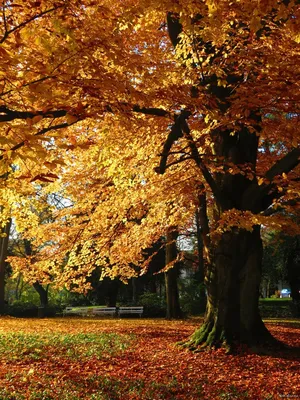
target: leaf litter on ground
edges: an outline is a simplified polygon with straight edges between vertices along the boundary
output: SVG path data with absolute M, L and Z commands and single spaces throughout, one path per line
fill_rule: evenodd
M 300 325 L 295 321 L 291 322 L 276 320 L 267 324 L 273 335 L 291 349 L 262 355 L 255 354 L 242 346 L 238 355 L 226 355 L 223 349 L 193 353 L 176 345 L 177 342 L 186 339 L 201 322 L 200 318 L 180 321 L 172 321 L 145 319 L 79 319 L 75 318 L 35 319 L 21 319 L 5 317 L 0 319 L 0 398 L 4 400 L 39 399 L 75 400 L 80 399 L 108 400 L 145 399 L 203 399 L 207 400 L 224 399 L 242 399 L 265 400 L 300 397 L 299 373 L 300 369 L 299 351 L 300 343 Z

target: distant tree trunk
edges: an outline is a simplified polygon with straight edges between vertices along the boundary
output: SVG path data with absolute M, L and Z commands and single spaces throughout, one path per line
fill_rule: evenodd
M 22 295 L 23 290 L 25 285 L 23 279 L 22 275 L 20 272 L 18 275 L 15 291 L 15 298 L 16 300 L 20 300 Z
M 116 279 L 109 281 L 106 289 L 106 293 L 105 297 L 106 301 L 106 305 L 109 307 L 116 307 L 117 299 L 119 291 L 120 283 L 121 282 L 117 279 Z
M 41 282 L 36 281 L 33 285 L 34 289 L 36 290 L 39 295 L 40 301 L 40 307 L 45 308 L 48 306 L 48 290 L 49 286 L 47 285 L 46 289 L 39 283 Z M 32 255 L 32 247 L 30 241 L 26 239 L 24 239 L 24 242 L 25 254 L 28 256 Z M 44 316 L 44 311 L 41 311 L 39 314 L 40 318 Z
M 5 279 L 6 261 L 8 246 L 10 229 L 11 227 L 11 218 L 6 224 L 4 228 L 1 229 L 0 246 L 0 313 L 2 313 L 4 309 L 5 303 Z M 2 235 L 6 235 L 4 236 L 2 238 Z
M 48 291 L 49 285 L 46 286 L 46 290 L 38 281 L 33 284 L 34 289 L 36 290 L 39 295 L 40 301 L 40 306 L 43 307 L 47 307 L 48 305 Z
M 179 272 L 178 269 L 178 264 L 174 263 L 176 264 L 165 273 L 166 298 L 167 306 L 166 319 L 178 318 L 182 318 L 182 312 L 180 307 L 179 298 L 178 286 L 177 281 Z M 171 230 L 167 232 L 166 241 L 167 239 L 166 248 L 166 265 L 177 259 L 177 251 L 176 240 L 178 236 L 177 230 Z
M 137 303 L 137 280 L 134 276 L 131 280 L 132 284 L 132 301 L 135 306 Z

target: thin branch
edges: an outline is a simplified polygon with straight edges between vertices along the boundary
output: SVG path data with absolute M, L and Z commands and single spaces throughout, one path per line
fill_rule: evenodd
M 182 156 L 184 157 L 180 157 L 179 159 L 172 162 L 166 165 L 165 169 L 166 169 L 172 166 L 180 163 L 187 160 L 193 159 L 192 156 Z
M 41 130 L 32 136 L 40 136 L 50 131 L 64 128 L 69 127 L 78 122 L 79 121 L 76 121 L 69 124 L 70 123 L 64 123 L 57 125 L 50 126 Z M 24 140 L 11 148 L 10 151 L 14 151 L 17 150 L 25 145 L 26 141 Z M 0 156 L 0 162 L 3 158 L 3 155 Z
M 198 151 L 198 149 L 194 141 L 187 123 L 185 118 L 182 121 L 182 130 L 189 143 L 192 157 L 201 171 L 207 183 L 210 187 L 214 196 L 219 204 L 224 208 L 226 208 L 226 203 L 225 199 L 222 195 L 218 186 L 216 182 L 206 166 L 203 161 Z
M 2 14 L 4 25 L 4 36 L 7 32 L 7 24 L 5 12 L 5 3 L 3 0 L 2 5 L 3 3 Z
M 285 202 L 272 204 L 272 205 L 267 208 L 262 214 L 264 216 L 270 216 L 277 213 L 284 211 L 286 206 L 292 206 L 294 207 L 300 204 L 300 199 L 292 199 Z
M 41 82 L 42 82 L 48 79 L 54 79 L 56 78 L 55 74 L 54 76 L 49 76 L 43 77 L 27 83 L 21 86 L 21 89 L 22 88 Z M 4 92 L 0 95 L 1 97 L 6 95 L 15 90 L 13 89 L 11 89 Z M 20 87 L 18 88 L 19 90 L 20 88 Z
M 65 5 L 61 4 L 63 5 L 59 5 L 48 10 L 46 10 L 38 14 L 36 14 L 32 17 L 25 21 L 14 27 L 9 30 L 5 29 L 5 32 L 1 40 L 0 39 L 0 44 L 4 42 L 10 34 L 17 30 L 18 30 L 29 24 L 31 22 L 51 12 L 63 7 Z

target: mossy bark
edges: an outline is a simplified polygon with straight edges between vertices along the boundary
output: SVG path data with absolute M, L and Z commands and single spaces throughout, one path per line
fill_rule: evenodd
M 224 346 L 230 350 L 237 344 L 243 343 L 253 346 L 268 343 L 275 343 L 275 341 L 263 323 L 259 313 L 258 304 L 261 273 L 262 247 L 259 227 L 255 226 L 252 232 L 237 229 L 223 234 L 215 248 L 211 265 L 207 269 L 206 279 L 207 295 L 207 308 L 202 326 L 196 330 L 185 345 L 193 349 L 201 347 L 217 347 Z
M 9 237 L 11 225 L 11 219 L 10 219 L 5 226 L 5 227 L 0 230 L 0 233 L 3 234 L 3 237 L 0 237 L 0 313 L 4 311 L 5 303 L 5 280 L 6 260 L 8 251 L 8 247 Z

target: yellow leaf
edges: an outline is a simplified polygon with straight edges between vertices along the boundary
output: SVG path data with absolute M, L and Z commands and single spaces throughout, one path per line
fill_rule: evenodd
M 32 118 L 32 124 L 36 124 L 37 123 L 43 119 L 43 116 L 39 115 L 38 115 Z
M 52 170 L 56 169 L 57 165 L 58 164 L 51 162 L 46 162 L 48 161 L 44 162 L 44 164 L 48 169 Z
M 66 115 L 66 119 L 68 124 L 72 124 L 75 123 L 78 119 L 77 117 L 67 113 Z

